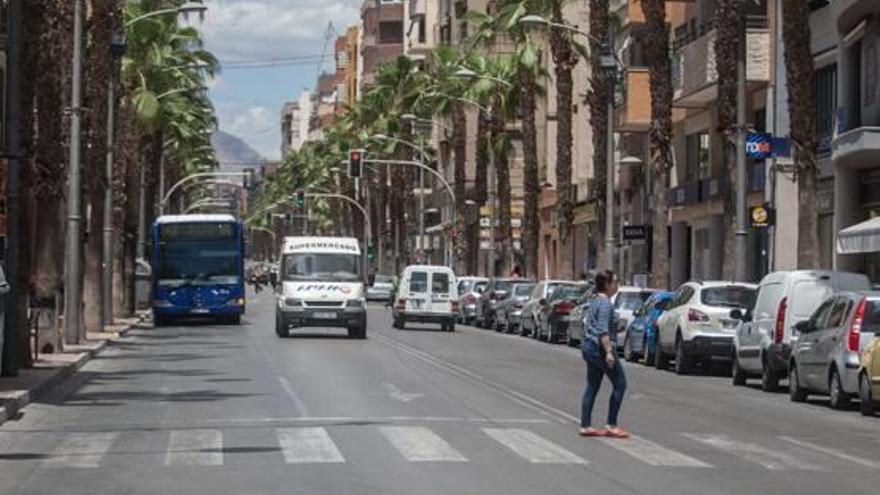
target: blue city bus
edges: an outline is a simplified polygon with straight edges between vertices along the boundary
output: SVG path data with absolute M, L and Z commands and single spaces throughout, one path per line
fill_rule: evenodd
M 156 326 L 167 325 L 171 319 L 186 317 L 212 317 L 227 323 L 238 324 L 245 309 L 245 295 L 243 223 L 231 215 L 224 214 L 163 215 L 155 221 L 152 229 L 153 303 L 154 322 Z

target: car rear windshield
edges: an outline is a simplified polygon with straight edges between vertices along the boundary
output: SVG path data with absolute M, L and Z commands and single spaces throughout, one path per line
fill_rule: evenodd
M 875 300 L 870 300 L 867 302 L 864 320 L 861 329 L 862 332 L 868 333 L 872 333 L 876 335 L 880 335 L 880 299 Z
M 449 274 L 437 272 L 432 274 L 432 293 L 437 294 L 448 294 L 450 285 Z
M 388 284 L 391 283 L 391 277 L 386 275 L 376 275 L 374 281 L 376 283 L 384 284 Z
M 530 295 L 534 288 L 533 284 L 524 285 L 520 284 L 515 286 L 514 291 L 514 296 L 526 296 Z
M 552 300 L 559 300 L 564 299 L 573 300 L 579 300 L 583 296 L 587 289 L 587 286 L 559 286 L 553 293 Z
M 633 292 L 629 291 L 627 292 L 619 292 L 616 299 L 615 304 L 616 309 L 631 311 L 635 311 L 651 296 L 652 292 L 646 291 Z
M 510 290 L 512 286 L 513 283 L 511 281 L 499 280 L 501 281 L 496 281 L 495 284 L 494 290 L 497 291 L 502 292 L 506 292 Z
M 417 293 L 422 293 L 427 292 L 427 284 L 428 276 L 426 272 L 412 272 L 410 279 L 410 292 Z
M 728 286 L 726 287 L 714 287 L 706 288 L 701 291 L 701 302 L 708 306 L 713 306 L 737 308 L 747 308 L 750 304 L 756 290 L 750 288 L 737 286 Z

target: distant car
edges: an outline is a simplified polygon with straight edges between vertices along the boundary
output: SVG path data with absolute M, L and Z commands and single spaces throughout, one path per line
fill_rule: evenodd
M 476 321 L 477 325 L 483 328 L 490 329 L 494 328 L 495 322 L 495 312 L 496 304 L 505 297 L 514 283 L 532 282 L 529 280 L 518 278 L 493 278 L 490 279 L 481 299 L 481 303 L 477 309 Z
M 807 320 L 797 323 L 795 327 L 799 334 L 797 345 L 793 348 L 789 364 L 789 386 L 790 396 L 793 401 L 804 401 L 809 394 L 829 395 L 830 405 L 836 409 L 848 408 L 852 398 L 857 397 L 860 391 L 860 361 L 862 353 L 867 349 L 880 325 L 880 292 L 859 293 L 855 292 L 842 292 L 828 298 Z
M 447 266 L 413 265 L 407 267 L 402 274 L 392 312 L 393 326 L 398 329 L 405 329 L 406 323 L 411 322 L 440 324 L 442 331 L 454 331 L 458 308 L 457 283 L 453 271 Z
M 575 304 L 575 308 L 572 312 L 570 316 L 571 323 L 568 328 L 568 333 L 567 344 L 571 347 L 576 347 L 580 345 L 585 332 L 584 323 L 584 318 L 595 295 L 595 288 L 591 283 L 588 289 L 580 300 Z
M 480 277 L 466 276 L 459 278 L 459 284 L 458 291 L 460 299 L 458 321 L 463 324 L 469 325 L 473 323 L 477 313 L 484 291 L 488 284 L 489 278 Z
M 749 306 L 756 290 L 756 285 L 751 284 L 717 281 L 710 282 L 687 282 L 677 290 L 670 307 L 658 320 L 658 343 L 654 365 L 659 369 L 666 369 L 670 359 L 674 357 L 676 374 L 687 374 L 695 362 L 708 362 L 714 359 L 731 361 L 733 354 L 733 339 L 742 321 L 732 317 L 731 310 L 736 309 L 742 311 Z
M 861 413 L 866 416 L 875 414 L 878 407 L 878 400 L 880 400 L 880 328 L 876 322 L 872 325 L 863 325 L 860 331 L 868 333 L 873 333 L 873 338 L 865 348 L 861 358 L 859 373 L 859 385 L 860 407 Z M 876 318 L 876 314 L 872 317 Z
M 657 339 L 657 322 L 672 302 L 675 293 L 668 291 L 657 291 L 652 294 L 633 315 L 634 319 L 627 327 L 623 339 L 623 352 L 625 360 L 633 362 L 644 357 L 646 365 L 654 363 Z
M 547 299 L 559 285 L 571 283 L 563 280 L 545 280 L 536 284 L 528 300 L 523 307 L 520 328 L 520 336 L 534 335 L 535 330 L 538 326 L 539 317 L 542 305 L 546 304 Z
M 514 283 L 507 296 L 496 305 L 496 322 L 495 327 L 496 331 L 504 331 L 509 333 L 513 333 L 517 332 L 521 323 L 522 311 L 524 306 L 534 289 L 536 284 L 532 282 Z
M 634 312 L 641 307 L 646 300 L 657 290 L 651 289 L 635 287 L 621 286 L 612 299 L 616 312 L 618 329 L 618 333 L 622 336 L 634 318 Z
M 371 277 L 373 278 L 372 283 L 366 288 L 366 300 L 371 301 L 388 301 L 392 296 L 393 285 L 391 276 L 378 274 Z
M 539 340 L 545 340 L 549 343 L 558 343 L 564 336 L 567 340 L 569 326 L 580 323 L 572 316 L 578 303 L 589 289 L 588 285 L 580 283 L 570 283 L 556 287 L 546 304 L 542 306 L 535 338 Z
M 820 270 L 775 271 L 765 276 L 759 284 L 756 296 L 748 308 L 742 311 L 735 311 L 744 321 L 734 336 L 733 385 L 743 385 L 750 376 L 761 377 L 762 388 L 766 391 L 775 391 L 781 379 L 786 378 L 791 350 L 797 343 L 798 335 L 794 328 L 797 323 L 806 319 L 833 293 L 845 290 L 864 291 L 871 289 L 866 275 L 856 273 Z

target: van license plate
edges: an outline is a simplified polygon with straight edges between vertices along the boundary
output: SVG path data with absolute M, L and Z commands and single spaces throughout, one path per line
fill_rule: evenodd
M 210 312 L 210 310 L 206 308 L 195 308 L 191 310 L 191 313 L 196 314 L 206 314 Z
M 336 313 L 330 312 L 317 312 L 313 314 L 313 318 L 318 319 L 336 319 Z

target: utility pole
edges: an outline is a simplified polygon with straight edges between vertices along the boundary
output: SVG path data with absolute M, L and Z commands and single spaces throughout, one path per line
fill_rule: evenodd
M 615 146 L 614 131 L 615 116 L 614 93 L 616 75 L 612 75 L 610 90 L 608 97 L 607 108 L 606 153 L 606 222 L 605 236 L 606 254 L 606 269 L 614 268 L 615 252 L 614 215 L 614 168 L 615 163 L 614 150 Z M 608 49 L 613 55 L 614 51 L 614 34 L 613 29 L 609 28 L 608 37 Z
M 102 265 L 102 295 L 101 300 L 102 326 L 113 325 L 113 239 L 114 227 L 113 223 L 114 169 L 115 121 L 116 89 L 118 74 L 117 60 L 125 53 L 125 43 L 124 38 L 120 33 L 113 37 L 110 48 L 112 57 L 110 76 L 108 83 L 108 98 L 106 130 L 106 153 L 105 176 L 107 181 L 104 196 L 103 214 Z
M 66 256 L 64 323 L 65 344 L 77 344 L 80 337 L 79 333 L 81 309 L 82 251 L 81 226 L 82 222 L 81 187 L 81 136 L 82 94 L 83 20 L 83 0 L 74 0 L 74 34 L 71 115 L 71 126 L 68 177 L 68 210 L 66 244 L 65 248 Z
M 746 159 L 745 155 L 747 126 L 746 125 L 746 44 L 747 40 L 744 10 L 744 2 L 739 2 L 740 14 L 738 18 L 737 69 L 737 101 L 736 118 L 737 122 L 736 151 L 736 196 L 735 281 L 740 282 L 745 282 L 747 277 L 746 262 L 746 193 L 747 189 L 746 176 Z

